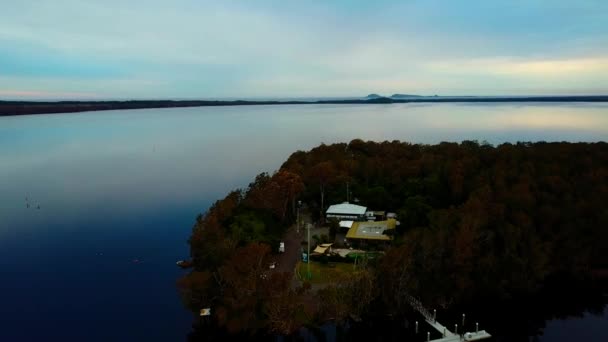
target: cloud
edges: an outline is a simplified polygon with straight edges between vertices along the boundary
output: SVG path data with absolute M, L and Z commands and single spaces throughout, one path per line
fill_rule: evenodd
M 455 73 L 470 73 L 477 74 L 482 73 L 498 75 L 517 76 L 541 76 L 545 77 L 578 75 L 585 74 L 593 74 L 608 77 L 608 56 L 604 57 L 587 57 L 563 59 L 524 59 L 513 57 L 501 57 L 477 59 L 465 60 L 451 60 L 427 63 L 426 66 L 429 70 L 442 72 Z
M 19 2 L 4 7 L 0 17 L 0 88 L 69 93 L 79 91 L 113 97 L 198 97 L 363 95 L 369 92 L 426 92 L 444 94 L 468 94 L 517 92 L 550 93 L 564 91 L 556 80 L 566 82 L 576 91 L 605 92 L 608 33 L 600 14 L 607 9 L 604 3 L 573 4 L 569 2 L 498 3 L 392 2 L 366 3 L 314 1 L 305 5 L 272 1 L 236 2 L 179 1 L 104 1 L 57 0 L 53 1 Z M 2 77 L 16 81 L 17 85 L 2 82 Z

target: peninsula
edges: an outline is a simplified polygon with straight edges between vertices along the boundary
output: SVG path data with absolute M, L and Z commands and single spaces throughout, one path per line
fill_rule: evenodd
M 545 304 L 557 305 L 565 297 L 576 302 L 604 303 L 602 297 L 588 297 L 600 284 L 600 272 L 608 268 L 608 255 L 606 249 L 608 217 L 605 213 L 608 191 L 601 181 L 608 173 L 608 143 L 507 143 L 496 146 L 472 141 L 423 145 L 397 141 L 369 142 L 356 139 L 350 142 L 319 146 L 311 150 L 294 152 L 274 174 L 260 173 L 245 189 L 234 190 L 197 218 L 189 240 L 193 269 L 177 282 L 185 305 L 197 315 L 211 313 L 207 320 L 233 334 L 267 332 L 290 335 L 303 326 L 319 325 L 327 322 L 390 320 L 395 327 L 410 319 L 411 324 L 401 330 L 415 338 L 414 320 L 423 317 L 435 325 L 435 313 L 443 320 L 461 322 L 453 331 L 472 334 L 484 328 L 497 336 L 513 336 L 512 327 L 525 326 L 527 321 L 541 324 L 549 317 L 541 311 Z M 507 327 L 499 323 L 507 320 L 513 323 Z M 533 308 L 523 314 L 520 307 Z M 467 322 L 460 310 L 467 310 Z M 437 311 L 424 310 L 422 304 Z

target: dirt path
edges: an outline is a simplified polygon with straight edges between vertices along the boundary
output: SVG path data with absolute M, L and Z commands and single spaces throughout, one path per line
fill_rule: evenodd
M 295 225 L 289 228 L 285 234 L 282 241 L 285 243 L 285 252 L 278 255 L 274 259 L 277 263 L 276 270 L 282 272 L 294 272 L 297 263 L 301 257 L 301 242 L 303 239 L 305 229 L 301 227 L 305 227 L 307 223 L 310 223 L 310 218 L 307 214 L 302 214 L 300 225 L 300 232 L 298 232 Z
M 276 260 L 277 264 L 276 270 L 282 272 L 293 272 L 296 264 L 300 257 L 300 245 L 301 237 L 297 234 L 295 226 L 291 226 L 282 239 L 285 244 L 285 252 L 278 255 Z

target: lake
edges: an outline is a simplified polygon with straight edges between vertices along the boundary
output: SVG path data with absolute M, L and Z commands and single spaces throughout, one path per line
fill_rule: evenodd
M 63 341 L 183 341 L 190 330 L 192 316 L 182 308 L 174 283 L 181 273 L 174 261 L 188 257 L 187 240 L 196 216 L 231 189 L 245 186 L 261 171 L 273 172 L 293 151 L 309 149 L 321 143 L 347 142 L 355 138 L 367 140 L 399 140 L 417 143 L 437 143 L 442 141 L 483 140 L 493 144 L 522 141 L 608 141 L 608 103 L 435 103 L 431 104 L 353 105 L 298 105 L 174 108 L 7 117 L 0 118 L 0 341 L 58 340 Z M 608 312 L 548 321 L 539 341 L 570 341 L 580 333 L 588 337 L 584 341 L 608 341 Z

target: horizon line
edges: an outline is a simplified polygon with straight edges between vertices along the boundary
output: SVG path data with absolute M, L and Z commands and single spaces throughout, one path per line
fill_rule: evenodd
M 116 101 L 303 101 L 308 102 L 313 101 L 336 100 L 360 100 L 369 99 L 368 96 L 372 95 L 376 95 L 380 98 L 390 99 L 397 96 L 401 97 L 422 98 L 503 98 L 507 99 L 512 98 L 543 98 L 560 97 L 564 98 L 579 97 L 601 97 L 608 96 L 608 93 L 601 94 L 597 93 L 591 94 L 546 94 L 540 95 L 536 94 L 524 95 L 442 95 L 436 94 L 430 95 L 410 94 L 394 93 L 390 95 L 384 95 L 377 93 L 369 93 L 368 95 L 356 96 L 351 95 L 343 96 L 245 96 L 241 97 L 235 96 L 201 97 L 100 97 L 94 96 L 72 97 L 44 97 L 34 98 L 10 97 L 2 98 L 0 95 L 0 101 L 7 102 L 93 102 Z

